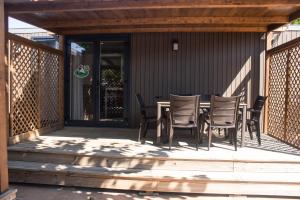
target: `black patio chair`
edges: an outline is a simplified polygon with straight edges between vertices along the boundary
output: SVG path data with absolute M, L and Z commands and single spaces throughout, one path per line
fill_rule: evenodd
M 246 119 L 248 120 L 246 121 L 249 133 L 251 140 L 253 140 L 253 129 L 255 126 L 256 135 L 258 142 L 259 145 L 261 145 L 261 137 L 260 124 L 260 120 L 261 112 L 267 98 L 268 97 L 262 96 L 258 96 L 255 101 L 253 108 L 247 109 L 248 112 L 250 112 L 250 119 Z
M 140 94 L 136 94 L 136 96 L 140 109 L 140 121 L 139 130 L 138 141 L 144 144 L 145 140 L 149 126 L 150 123 L 156 123 L 157 117 L 153 114 L 156 108 L 156 105 L 152 105 L 146 106 L 142 97 Z M 141 137 L 142 135 L 142 139 Z
M 202 119 L 205 120 L 201 123 L 207 123 L 208 125 L 208 150 L 210 150 L 211 143 L 212 139 L 212 129 L 215 128 L 228 130 L 229 129 L 234 129 L 234 131 L 229 132 L 232 134 L 231 139 L 232 137 L 235 149 L 236 151 L 237 149 L 237 139 L 238 123 L 237 119 L 238 113 L 238 108 L 240 100 L 240 96 L 226 97 L 213 96 L 211 98 L 211 105 L 208 118 L 206 119 Z
M 198 146 L 200 137 L 200 133 L 199 112 L 199 96 L 186 96 L 170 95 L 170 103 L 169 122 L 169 126 L 168 130 L 169 136 L 169 148 L 171 151 L 172 141 L 173 141 L 174 129 L 190 129 L 196 131 L 197 135 L 196 142 L 196 148 L 198 151 Z

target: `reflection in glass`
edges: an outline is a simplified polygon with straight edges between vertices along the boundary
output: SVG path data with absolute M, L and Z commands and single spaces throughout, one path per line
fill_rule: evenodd
M 72 42 L 71 45 L 70 68 L 70 96 L 71 100 L 70 109 L 71 120 L 93 120 L 94 116 L 93 115 L 93 94 L 92 90 L 93 74 L 93 42 Z
M 124 116 L 124 104 L 123 99 L 124 79 L 123 81 L 124 73 L 125 45 L 126 43 L 122 41 L 107 41 L 101 42 L 100 63 L 100 120 L 123 120 Z

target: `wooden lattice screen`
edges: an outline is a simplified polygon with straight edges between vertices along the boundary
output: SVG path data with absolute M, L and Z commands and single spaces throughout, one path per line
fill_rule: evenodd
M 53 128 L 62 125 L 63 121 L 63 64 L 62 66 L 63 55 L 61 51 L 44 46 L 23 38 L 13 35 L 9 35 L 9 58 L 10 74 L 9 78 L 10 94 L 10 137 L 26 133 L 31 131 L 40 130 L 48 128 Z
M 269 70 L 269 85 L 268 122 L 268 133 L 277 138 L 300 149 L 300 40 L 298 39 L 269 51 L 269 57 L 270 61 Z

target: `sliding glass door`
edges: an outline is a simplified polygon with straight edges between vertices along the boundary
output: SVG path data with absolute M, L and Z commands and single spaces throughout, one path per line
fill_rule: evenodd
M 66 123 L 72 125 L 85 126 L 126 126 L 127 122 L 127 102 L 128 85 L 127 87 L 128 46 L 129 42 L 125 39 L 116 39 L 112 40 L 106 39 L 102 41 L 100 37 L 99 40 L 86 41 L 84 40 L 70 40 L 68 43 L 68 54 L 66 74 L 68 76 L 66 80 L 67 86 L 67 93 L 68 99 L 66 111 Z

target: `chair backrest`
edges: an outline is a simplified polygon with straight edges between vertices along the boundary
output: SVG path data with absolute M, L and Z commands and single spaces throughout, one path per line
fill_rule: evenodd
M 146 116 L 145 104 L 143 99 L 142 96 L 138 93 L 137 92 L 136 96 L 140 109 L 140 114 L 144 116 Z
M 212 94 L 201 94 L 201 101 L 208 101 L 209 102 L 211 100 Z M 215 96 L 220 96 L 220 94 L 215 94 Z
M 259 120 L 260 118 L 261 112 L 267 98 L 266 96 L 257 96 L 257 97 L 254 104 L 252 109 L 256 112 L 252 112 L 251 117 L 252 120 Z
M 199 96 L 188 96 L 170 95 L 170 104 L 171 124 L 174 125 L 181 125 L 196 124 L 198 120 L 199 104 Z
M 221 97 L 213 95 L 212 94 L 211 101 L 210 118 L 212 126 L 235 127 L 237 123 L 236 124 L 237 121 L 238 109 L 240 101 L 240 96 L 225 97 Z

